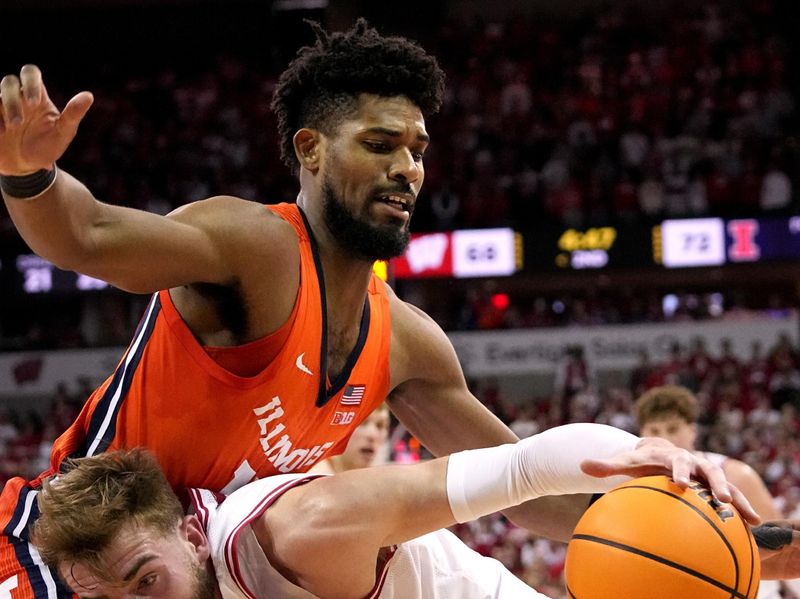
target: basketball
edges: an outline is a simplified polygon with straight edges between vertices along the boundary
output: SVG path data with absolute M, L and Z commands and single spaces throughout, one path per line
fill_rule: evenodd
M 760 565 L 757 547 L 748 525 L 731 505 L 718 502 L 706 487 L 694 481 L 685 491 L 665 476 L 651 476 L 632 480 L 617 487 L 600 498 L 583 515 L 574 532 L 567 551 L 565 570 L 568 598 L 574 599 L 754 599 L 758 592 Z

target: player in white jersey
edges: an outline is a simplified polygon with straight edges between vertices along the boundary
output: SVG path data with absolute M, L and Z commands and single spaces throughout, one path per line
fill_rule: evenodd
M 407 599 L 474 599 L 497 598 L 522 599 L 545 598 L 515 576 L 498 561 L 476 553 L 447 530 L 437 530 L 394 546 L 380 549 L 377 556 L 377 568 L 374 585 L 365 596 L 370 599 L 386 598 Z M 220 503 L 211 492 L 192 490 L 192 499 L 198 515 L 206 531 L 222 597 L 233 599 L 264 599 L 270 597 L 290 599 L 312 599 L 317 596 L 290 581 L 269 562 L 253 529 L 253 522 L 260 518 L 273 502 L 295 485 L 302 485 L 313 476 L 282 475 L 250 483 Z M 348 577 L 348 569 L 341 572 L 344 583 Z
M 678 446 L 696 453 L 722 469 L 728 479 L 741 489 L 761 516 L 766 520 L 776 520 L 781 517 L 768 490 L 756 471 L 746 463 L 721 454 L 695 450 L 699 409 L 697 399 L 689 389 L 679 386 L 667 385 L 650 389 L 637 399 L 635 407 L 636 416 L 642 435 L 663 438 Z M 763 580 L 759 587 L 758 599 L 781 599 L 781 583 L 776 580 Z
M 751 521 L 757 519 L 736 488 L 729 485 L 719 469 L 704 459 L 661 440 L 645 440 L 605 425 L 576 424 L 556 428 L 513 444 L 467 451 L 419 464 L 358 469 L 331 476 L 284 475 L 250 483 L 224 500 L 205 491 L 192 491 L 196 513 L 186 516 L 154 460 L 142 451 L 106 453 L 73 461 L 69 471 L 46 484 L 38 499 L 41 514 L 32 537 L 46 563 L 55 566 L 68 585 L 84 599 L 160 598 L 289 599 L 315 597 L 334 599 L 388 598 L 403 599 L 522 599 L 543 597 L 517 580 L 496 561 L 474 554 L 452 535 L 433 531 L 544 495 L 603 492 L 627 476 L 668 473 L 680 484 L 687 485 L 691 476 L 705 479 L 720 498 L 734 501 Z

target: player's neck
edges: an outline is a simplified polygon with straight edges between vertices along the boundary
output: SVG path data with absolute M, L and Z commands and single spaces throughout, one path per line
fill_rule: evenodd
M 337 318 L 348 320 L 360 318 L 362 305 L 370 280 L 374 261 L 358 257 L 342 245 L 326 224 L 318 202 L 314 203 L 301 191 L 297 201 L 306 217 L 316 244 L 323 272 L 330 314 L 336 314 Z
M 296 201 L 306 218 L 322 258 L 328 263 L 343 270 L 350 270 L 354 269 L 369 272 L 375 260 L 360 256 L 344 245 L 327 223 L 322 206 L 323 202 L 322 198 L 316 198 L 316 201 L 310 199 L 310 193 L 302 189 Z
M 330 464 L 331 468 L 334 473 L 340 473 L 345 471 L 349 469 L 342 455 L 337 455 L 330 458 Z
M 220 589 L 218 580 L 216 576 L 215 568 L 212 560 L 210 558 L 207 563 L 207 567 L 208 571 L 210 577 L 213 582 L 213 593 L 214 599 L 224 599 Z

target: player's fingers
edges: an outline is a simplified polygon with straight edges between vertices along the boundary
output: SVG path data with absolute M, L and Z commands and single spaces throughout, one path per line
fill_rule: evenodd
M 671 472 L 673 481 L 681 488 L 686 488 L 689 484 L 692 471 L 694 466 L 691 454 L 682 451 L 677 453 L 672 452 L 671 457 L 667 458 L 670 460 L 672 472 Z
M 722 468 L 706 460 L 700 459 L 697 464 L 697 474 L 706 480 L 710 489 L 718 500 L 727 503 L 732 502 L 731 487 Z
M 728 483 L 732 499 L 731 502 L 738 510 L 742 516 L 750 525 L 755 526 L 761 524 L 762 520 L 760 516 L 754 509 L 749 501 L 741 491 L 736 486 L 731 483 Z
M 42 96 L 42 76 L 39 68 L 31 64 L 27 64 L 22 67 L 20 74 L 20 78 L 22 89 L 22 93 L 26 102 L 30 105 L 34 105 L 38 103 Z
M 580 466 L 583 472 L 593 477 L 603 478 L 617 474 L 619 474 L 620 466 L 619 464 L 612 460 L 590 459 L 586 459 L 581 462 Z
M 65 107 L 59 120 L 59 126 L 63 128 L 65 133 L 73 136 L 80 122 L 84 117 L 93 103 L 93 95 L 89 92 L 80 92 L 69 101 Z
M 669 468 L 665 468 L 663 461 L 656 456 L 637 450 L 604 459 L 587 459 L 582 461 L 580 466 L 583 472 L 592 476 L 603 478 L 612 476 L 623 475 L 634 477 L 658 474 L 666 474 L 670 472 Z
M 4 121 L 7 127 L 19 124 L 22 120 L 22 110 L 20 94 L 20 82 L 18 77 L 14 75 L 6 75 L 0 82 L 0 99 L 2 99 L 4 117 Z

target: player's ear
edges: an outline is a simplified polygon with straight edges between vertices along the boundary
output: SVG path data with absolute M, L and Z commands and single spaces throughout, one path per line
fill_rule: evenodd
M 208 539 L 204 529 L 198 518 L 194 515 L 189 515 L 184 517 L 180 527 L 182 535 L 190 545 L 194 554 L 197 558 L 199 564 L 204 564 L 210 558 L 210 549 Z
M 323 136 L 318 130 L 307 128 L 302 128 L 296 132 L 293 138 L 293 143 L 296 155 L 301 167 L 306 169 L 314 173 L 318 170 L 324 143 Z

